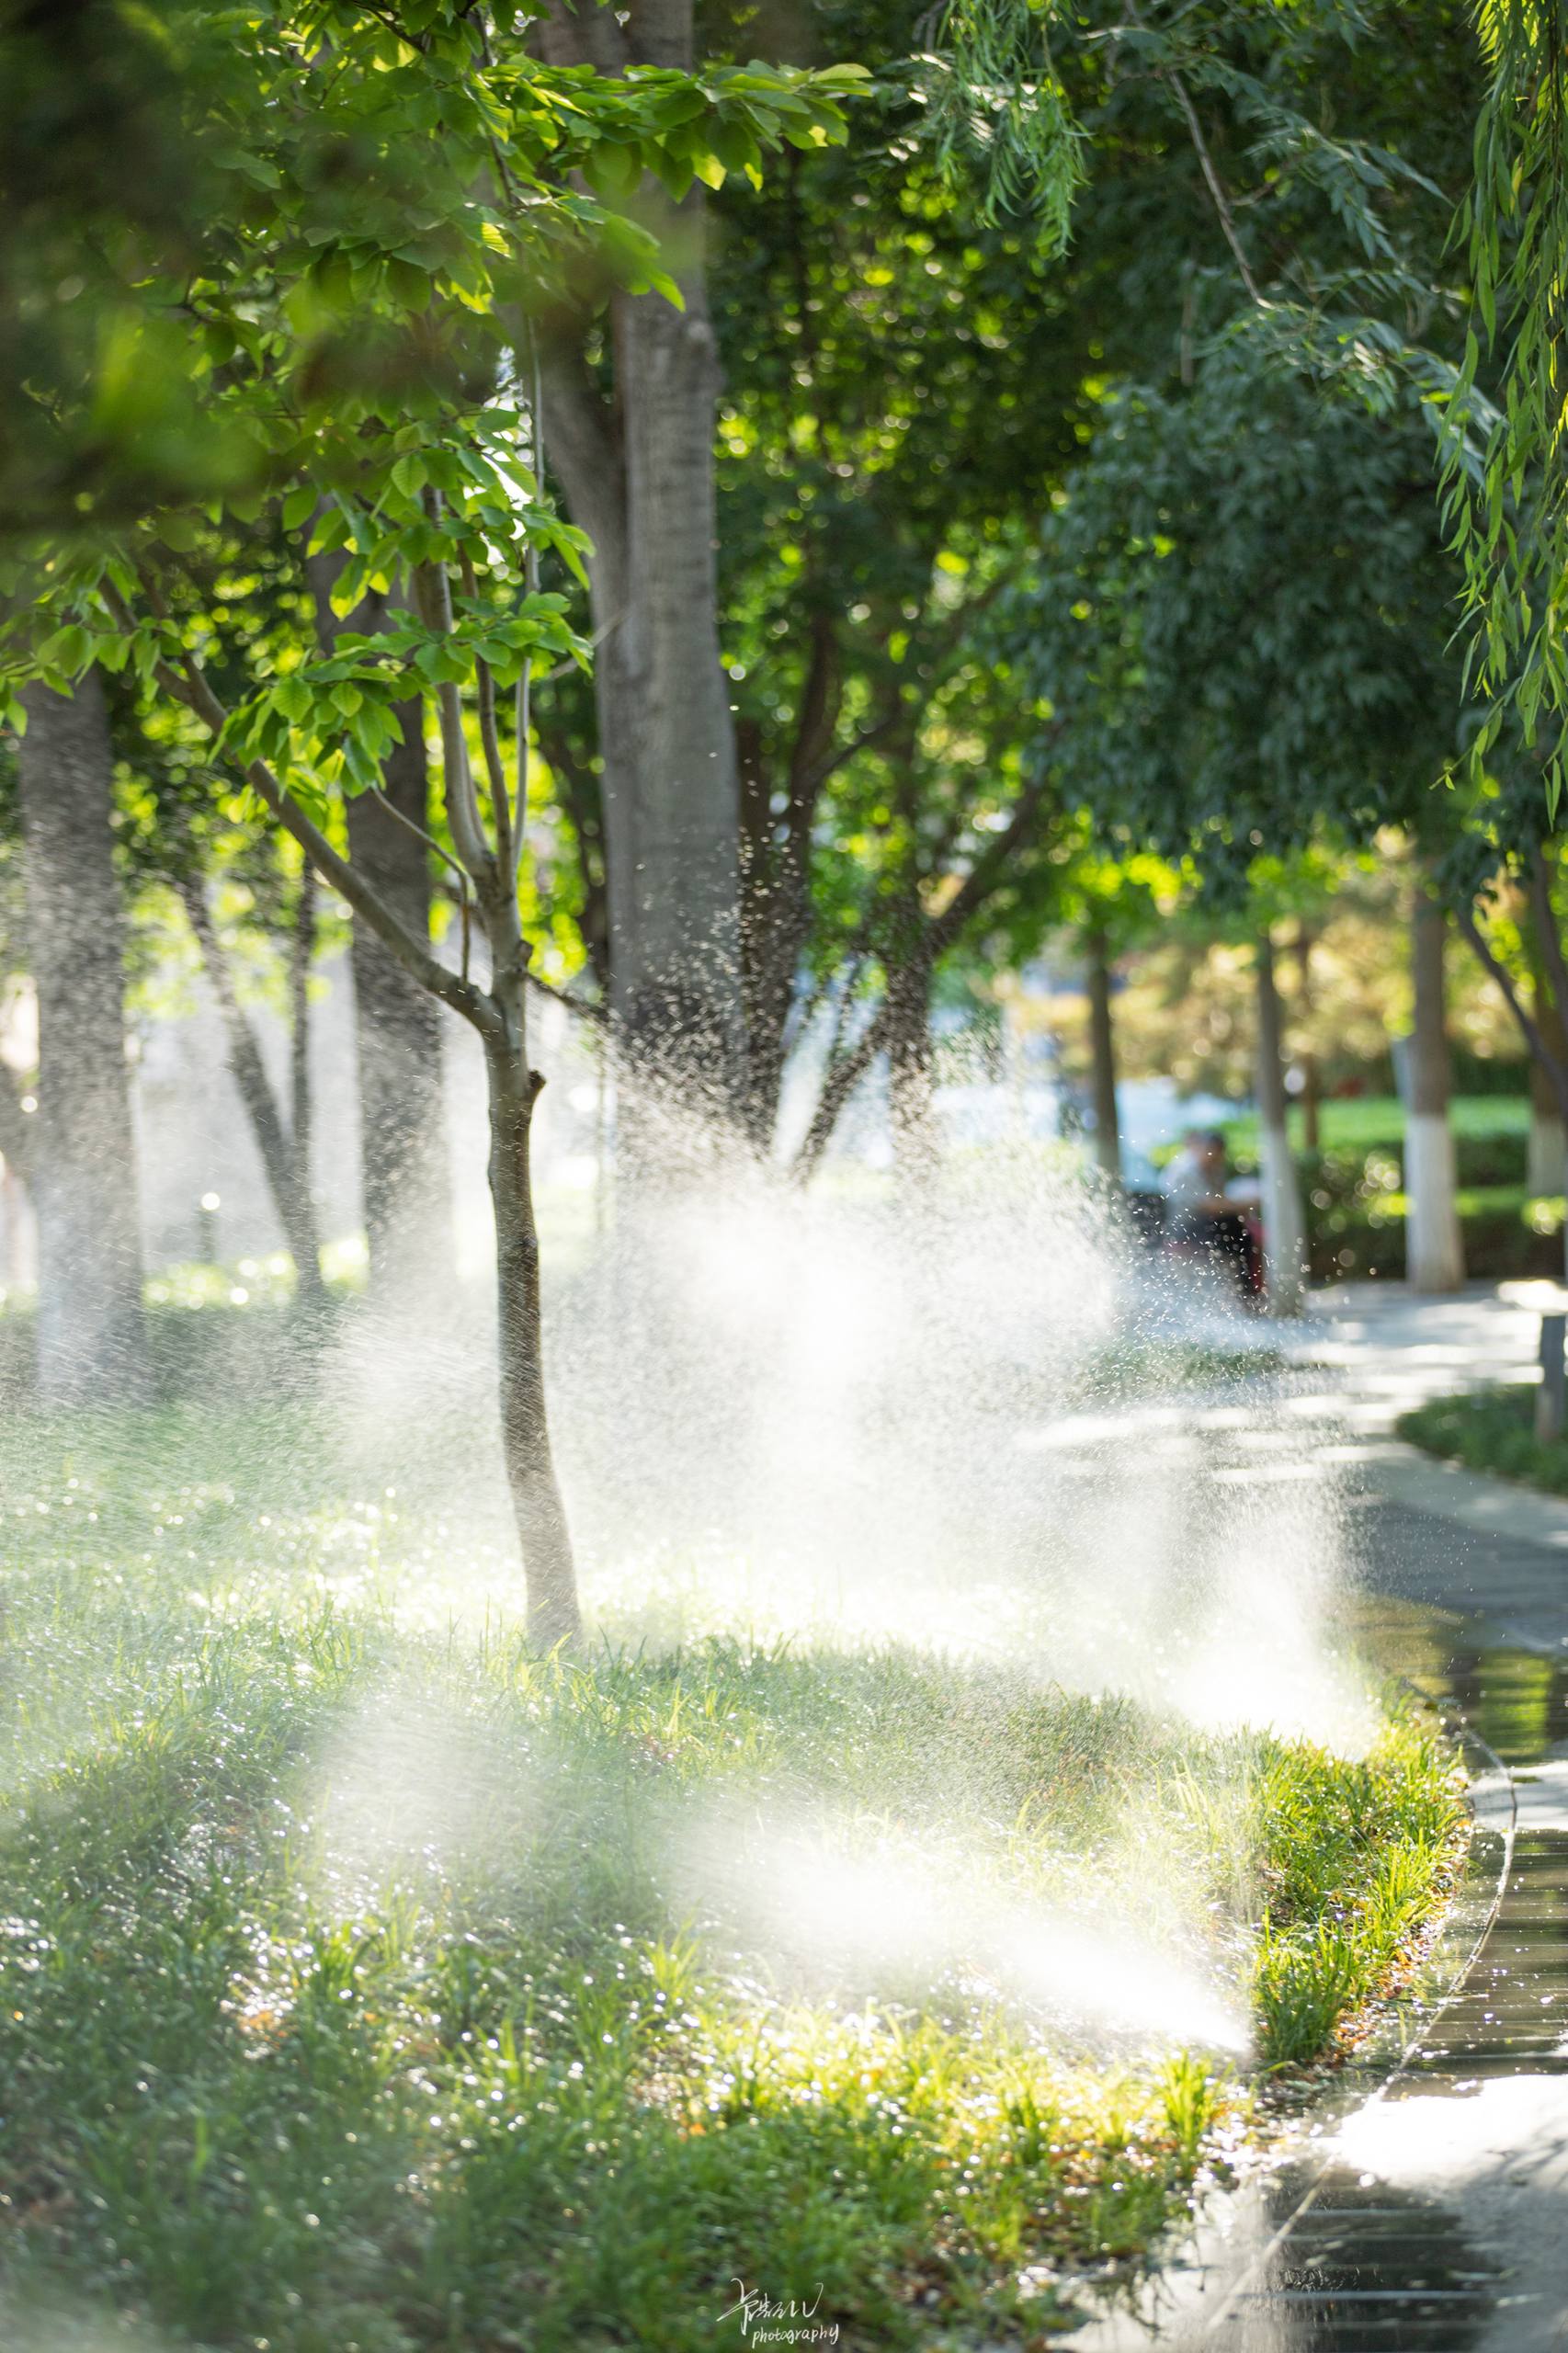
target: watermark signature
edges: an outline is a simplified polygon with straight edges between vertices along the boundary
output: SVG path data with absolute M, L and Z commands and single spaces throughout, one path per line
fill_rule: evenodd
M 742 2342 L 747 2346 L 832 2347 L 839 2344 L 839 2323 L 818 2318 L 824 2289 L 820 2282 L 810 2303 L 800 2298 L 773 2299 L 760 2290 L 748 2289 L 743 2279 L 732 2279 L 738 2292 L 734 2302 L 720 2315 L 720 2323 L 737 2320 Z

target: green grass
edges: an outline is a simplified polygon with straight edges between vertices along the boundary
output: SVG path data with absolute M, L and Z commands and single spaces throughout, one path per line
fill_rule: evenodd
M 1077 1378 L 1076 1388 L 1085 1398 L 1115 1398 L 1217 1385 L 1266 1374 L 1279 1374 L 1301 1370 L 1298 1360 L 1261 1340 L 1255 1346 L 1229 1347 L 1183 1339 L 1148 1340 L 1129 1336 L 1086 1355 Z
M 1404 1134 L 1404 1111 L 1398 1097 L 1370 1097 L 1327 1100 L 1320 1106 L 1320 1133 L 1323 1149 L 1369 1149 L 1381 1145 L 1397 1146 Z M 1450 1104 L 1450 1119 L 1456 1136 L 1472 1138 L 1528 1134 L 1531 1111 L 1528 1096 L 1456 1096 Z M 1255 1118 L 1225 1122 L 1225 1131 L 1232 1149 L 1256 1153 L 1259 1128 Z M 1291 1110 L 1290 1120 L 1292 1138 L 1301 1146 L 1302 1120 L 1299 1108 Z
M 1432 1401 L 1400 1416 L 1397 1434 L 1433 1455 L 1458 1461 L 1469 1469 L 1519 1481 L 1551 1493 L 1568 1494 L 1568 1438 L 1542 1443 L 1534 1435 L 1535 1386 L 1498 1386 Z
M 1462 1810 L 1452 1768 L 1426 1723 L 1396 1711 L 1360 1763 L 1260 1733 L 1210 1737 L 1135 1708 L 904 1650 L 699 1648 L 541 1661 L 502 1614 L 456 1629 L 420 1598 L 422 1576 L 464 1574 L 471 1538 L 385 1495 L 356 1495 L 303 1415 L 249 1423 L 190 1409 L 72 1430 L 14 1424 L 0 1441 L 8 1532 L 0 1904 L 5 2342 L 55 2347 L 76 2315 L 111 2308 L 205 2346 L 312 2353 L 710 2347 L 738 2277 L 775 2296 L 814 2296 L 847 2347 L 1013 2343 L 1062 2311 L 1064 2276 L 1143 2249 L 1241 2129 L 1253 2079 L 1316 2059 L 1389 1977 L 1453 1870 Z M 1184 1979 L 1212 1987 L 1253 2038 L 1236 2068 L 1153 2016 Z M 1102 1957 L 1155 1938 L 1149 2018 L 1096 2019 Z

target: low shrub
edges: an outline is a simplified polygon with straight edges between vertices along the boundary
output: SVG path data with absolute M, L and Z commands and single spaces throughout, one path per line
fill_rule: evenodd
M 1568 1437 L 1543 1443 L 1534 1434 L 1535 1387 L 1522 1385 L 1494 1387 L 1432 1401 L 1402 1415 L 1395 1427 L 1399 1435 L 1426 1451 L 1479 1472 L 1519 1481 L 1551 1493 L 1568 1495 Z

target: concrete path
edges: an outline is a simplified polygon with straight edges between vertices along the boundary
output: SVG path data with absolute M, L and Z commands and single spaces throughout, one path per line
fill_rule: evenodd
M 1361 1286 L 1315 1298 L 1309 1318 L 1283 1341 L 1303 1368 L 1288 1384 L 1283 1415 L 1345 1491 L 1357 1639 L 1441 1703 L 1466 1737 L 1480 1826 L 1468 1882 L 1430 1984 L 1419 1990 L 1374 2078 L 1352 2079 L 1274 2167 L 1212 2209 L 1137 2314 L 1108 2315 L 1066 2341 L 1096 2353 L 1149 2346 L 1216 2348 L 1216 2353 L 1563 2353 L 1568 2347 L 1568 1504 L 1437 1465 L 1391 1436 L 1396 1414 L 1426 1396 L 1531 1375 L 1540 1334 L 1536 1318 L 1479 1289 L 1453 1301 L 1413 1302 L 1398 1290 Z M 1239 1416 L 1218 1408 L 1209 1419 L 1233 1427 Z
M 1501 1299 L 1494 1288 L 1473 1287 L 1455 1299 L 1415 1300 L 1401 1286 L 1360 1284 L 1313 1295 L 1307 1318 L 1283 1344 L 1301 1362 L 1323 1366 L 1327 1379 L 1297 1404 L 1302 1412 L 1322 1412 L 1327 1435 L 1319 1458 L 1340 1470 L 1348 1497 L 1365 1515 L 1357 1549 L 1363 1578 L 1378 1589 L 1481 1618 L 1491 1636 L 1550 1653 L 1568 1652 L 1568 1501 L 1437 1461 L 1392 1435 L 1397 1415 L 1431 1397 L 1499 1382 L 1530 1381 L 1536 1377 L 1540 1317 Z

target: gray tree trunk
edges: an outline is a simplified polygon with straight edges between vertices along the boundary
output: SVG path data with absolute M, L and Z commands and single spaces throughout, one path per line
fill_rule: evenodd
M 631 685 L 633 801 L 630 870 L 611 871 L 612 975 L 617 1019 L 633 1051 L 673 1061 L 678 1072 L 722 1072 L 728 1098 L 735 1101 L 744 1060 L 739 944 L 739 799 L 733 733 L 718 637 L 713 438 L 720 371 L 699 267 L 686 273 L 684 313 L 654 295 L 623 301 L 619 342 L 632 397 L 625 402 L 626 488 L 629 524 L 624 662 Z M 701 209 L 688 198 L 672 229 L 695 242 L 701 236 Z
M 649 222 L 663 235 L 685 303 L 680 311 L 659 294 L 615 296 L 611 308 L 614 400 L 592 380 L 578 351 L 559 345 L 544 353 L 544 447 L 573 517 L 594 540 L 590 574 L 597 651 L 596 686 L 604 798 L 612 1010 L 620 1046 L 643 1077 L 675 1081 L 684 1101 L 745 1117 L 746 1047 L 740 933 L 739 783 L 729 688 L 719 654 L 713 439 L 720 373 L 705 286 L 705 198 L 699 185 L 674 207 L 648 188 Z M 687 68 L 692 61 L 691 11 L 684 0 L 635 0 L 631 8 L 556 8 L 543 36 L 551 61 L 622 72 L 634 63 Z
M 361 1127 L 361 1179 L 372 1299 L 393 1307 L 446 1289 L 455 1278 L 454 1222 L 445 1120 L 441 1009 L 361 921 L 355 921 L 350 942 Z M 366 795 L 348 804 L 350 855 L 379 894 L 420 940 L 429 939 L 432 893 L 427 850 L 404 824 Z M 404 738 L 383 763 L 382 786 L 388 802 L 415 824 L 428 824 L 428 779 L 421 706 L 415 701 L 400 709 Z
M 490 1132 L 489 1177 L 495 1225 L 499 1388 L 505 1465 L 525 1565 L 530 1637 L 542 1648 L 574 1643 L 581 1631 L 574 1552 L 551 1444 L 544 1370 L 540 1245 L 531 1187 L 531 1121 L 543 1078 L 528 1063 L 525 967 L 528 961 L 509 874 L 482 904 L 493 961 L 492 995 L 503 1017 L 503 1031 L 484 1037 Z
M 1415 1015 L 1410 1047 L 1411 1099 L 1405 1138 L 1405 1185 L 1407 1196 L 1407 1279 L 1414 1290 L 1438 1294 L 1460 1288 L 1465 1279 L 1462 1237 L 1457 1211 L 1455 1150 L 1449 1120 L 1450 1063 L 1447 1032 L 1444 958 L 1447 922 L 1442 909 L 1418 880 L 1413 907 L 1412 950 Z
M 1272 941 L 1267 930 L 1259 936 L 1256 951 L 1258 1038 L 1257 1090 L 1261 1143 L 1264 1247 L 1267 1286 L 1266 1309 L 1272 1316 L 1288 1317 L 1300 1313 L 1304 1289 L 1305 1237 L 1300 1187 L 1289 1141 L 1283 1054 L 1283 1028 Z
M 397 1311 L 455 1280 L 454 1216 L 446 1133 L 440 1009 L 362 921 L 352 926 L 350 953 L 360 1116 L 361 1192 L 372 1301 Z M 423 699 L 417 696 L 396 707 L 403 735 L 382 762 L 381 801 L 360 793 L 347 805 L 350 856 L 381 898 L 421 942 L 429 939 L 432 894 L 428 848 L 411 828 L 429 829 L 430 786 Z M 333 551 L 306 560 L 319 643 L 330 654 L 340 630 L 370 635 L 386 625 L 391 604 L 379 591 L 367 595 L 346 619 L 335 614 L 330 597 L 347 559 Z
M 1086 950 L 1095 1130 L 1094 1147 L 1097 1165 L 1109 1179 L 1119 1182 L 1121 1171 L 1116 1057 L 1110 969 L 1105 928 L 1092 926 L 1086 940 Z
M 930 1028 L 931 966 L 918 949 L 905 964 L 892 971 L 888 977 L 889 1038 L 889 1119 L 897 1170 L 903 1178 L 923 1179 L 932 1172 L 937 1154 Z
M 51 1404 L 119 1401 L 144 1394 L 149 1381 L 143 1321 L 135 1146 L 125 1048 L 123 900 L 112 857 L 112 755 L 100 679 L 91 672 L 69 699 L 35 686 L 23 697 L 28 719 L 18 763 L 30 956 L 38 997 L 40 1038 L 39 1109 L 28 1173 L 39 1232 L 38 1381 L 40 1397 Z
M 312 1313 L 325 1298 L 320 1266 L 319 1236 L 312 1190 L 308 1135 L 301 1139 L 290 1132 L 268 1075 L 256 1035 L 239 998 L 229 957 L 211 918 L 199 875 L 183 876 L 177 885 L 225 1030 L 229 1067 L 253 1133 L 273 1205 L 295 1266 L 297 1302 Z M 295 1039 L 293 1050 L 306 1051 L 306 1040 Z M 308 1113 L 308 1082 L 302 1090 Z M 291 1087 L 298 1106 L 300 1089 Z

